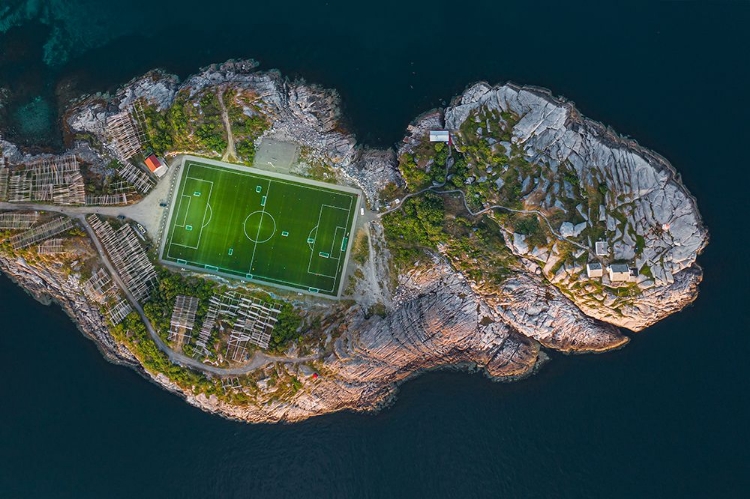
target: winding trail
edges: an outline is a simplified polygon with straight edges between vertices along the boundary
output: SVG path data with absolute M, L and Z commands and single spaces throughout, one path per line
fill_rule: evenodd
M 193 358 L 172 350 L 160 337 L 150 322 L 141 306 L 126 286 L 111 262 L 106 252 L 90 226 L 86 220 L 86 215 L 95 214 L 113 216 L 129 212 L 128 208 L 132 209 L 138 204 L 122 207 L 66 206 L 26 203 L 22 204 L 16 203 L 0 202 L 0 210 L 7 210 L 26 211 L 31 210 L 53 212 L 63 214 L 79 221 L 86 231 L 93 243 L 103 263 L 134 309 L 140 316 L 149 334 L 160 350 L 166 354 L 171 362 L 198 371 L 220 376 L 239 375 L 248 373 L 273 362 L 281 362 L 298 363 L 318 359 L 322 355 L 314 355 L 303 357 L 272 356 L 258 350 L 248 362 L 234 367 L 224 368 L 205 364 Z
M 371 290 L 376 296 L 376 303 L 378 301 L 388 307 L 391 305 L 391 300 L 387 298 L 383 290 L 383 284 L 379 281 L 375 261 L 375 253 L 372 241 L 372 236 L 370 230 L 370 225 L 369 221 L 364 227 L 368 243 L 368 250 L 369 254 L 368 257 L 369 277 L 368 279 L 371 284 Z
M 436 190 L 446 187 L 447 180 L 443 182 L 420 190 L 416 192 L 405 195 L 398 205 L 378 214 L 377 217 L 380 218 L 395 211 L 403 208 L 404 202 L 413 197 L 419 196 L 429 191 L 438 194 L 460 194 L 464 207 L 469 214 L 474 217 L 496 210 L 502 210 L 513 213 L 530 214 L 540 217 L 545 223 L 551 232 L 557 239 L 567 242 L 590 253 L 592 252 L 590 248 L 563 236 L 556 231 L 554 229 L 545 215 L 538 210 L 530 210 L 516 209 L 500 205 L 494 205 L 487 207 L 475 212 L 468 206 L 465 193 L 460 189 L 442 190 Z M 450 160 L 452 157 L 452 149 L 449 149 L 449 158 L 446 162 L 445 170 L 446 180 L 450 167 Z
M 226 107 L 223 98 L 223 93 L 221 87 L 217 91 L 218 99 L 221 109 L 222 117 L 227 135 L 227 148 L 221 160 L 227 162 L 231 159 L 236 160 L 237 156 L 236 152 L 234 139 Z
M 478 216 L 491 211 L 498 209 L 513 213 L 530 214 L 536 215 L 544 221 L 552 234 L 559 240 L 565 241 L 589 252 L 591 249 L 563 236 L 554 230 L 546 216 L 538 210 L 527 210 L 515 209 L 499 205 L 492 205 L 474 213 L 469 207 L 466 201 L 465 193 L 458 189 L 444 191 L 432 191 L 438 194 L 460 194 L 465 208 L 472 216 Z
M 285 362 L 296 363 L 319 359 L 321 355 L 302 357 L 272 356 L 257 350 L 249 362 L 235 367 L 225 368 L 207 365 L 193 358 L 173 350 L 160 337 L 147 317 L 142 307 L 124 284 L 94 232 L 86 220 L 86 215 L 95 214 L 110 216 L 124 215 L 140 223 L 145 211 L 153 217 L 151 207 L 163 193 L 163 189 L 156 188 L 139 202 L 133 205 L 108 207 L 82 206 L 65 206 L 29 203 L 16 203 L 0 202 L 0 210 L 29 210 L 54 212 L 66 215 L 79 221 L 85 229 L 93 242 L 102 261 L 142 320 L 149 334 L 160 350 L 166 354 L 171 362 L 202 372 L 220 376 L 239 375 L 249 373 L 272 362 Z M 377 215 L 379 219 L 388 214 L 403 208 L 404 203 L 409 199 L 429 191 L 439 195 L 460 194 L 465 208 L 470 215 L 475 217 L 498 209 L 513 213 L 532 214 L 542 218 L 554 236 L 587 251 L 591 249 L 564 237 L 554 230 L 545 215 L 537 210 L 521 210 L 499 205 L 490 206 L 475 212 L 468 206 L 464 192 L 460 189 L 442 190 L 446 185 L 446 181 L 406 195 L 398 205 Z M 231 155 L 236 156 L 228 115 L 220 91 L 218 95 L 228 139 L 228 146 L 224 156 L 224 161 Z M 371 276 L 376 276 L 372 238 L 368 227 L 367 232 Z M 452 153 L 446 163 L 446 179 L 450 166 Z M 162 180 L 172 186 L 174 179 L 170 176 Z M 379 296 L 384 299 L 383 289 L 378 285 Z M 150 208 L 144 210 L 144 205 Z
M 103 262 L 132 305 L 134 309 L 140 316 L 153 340 L 157 345 L 168 357 L 171 362 L 200 371 L 218 375 L 232 375 L 245 374 L 255 370 L 269 363 L 278 361 L 291 362 L 301 362 L 317 358 L 317 356 L 311 356 L 300 358 L 277 357 L 268 355 L 262 352 L 256 352 L 250 362 L 231 368 L 224 368 L 207 365 L 193 358 L 172 350 L 162 339 L 155 330 L 146 316 L 142 307 L 125 285 L 109 260 L 105 251 L 83 214 L 73 216 L 82 223 L 93 242 Z

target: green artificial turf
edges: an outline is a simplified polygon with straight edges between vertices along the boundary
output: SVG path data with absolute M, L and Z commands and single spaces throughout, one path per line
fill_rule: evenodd
M 277 175 L 272 176 L 253 169 L 216 165 L 189 159 L 184 164 L 179 182 L 174 192 L 167 233 L 161 255 L 163 261 L 193 268 L 337 297 L 349 245 L 350 233 L 357 211 L 358 194 L 330 186 L 312 185 L 309 181 Z

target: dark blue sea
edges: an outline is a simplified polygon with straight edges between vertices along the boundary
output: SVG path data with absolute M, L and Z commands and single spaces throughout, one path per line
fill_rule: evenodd
M 126 368 L 110 365 L 58 307 L 39 305 L 3 276 L 0 285 L 0 498 L 488 497 L 509 498 L 750 498 L 750 336 L 748 159 L 750 139 L 750 1 L 576 2 L 340 1 L 50 0 L 1 0 L 0 5 L 0 87 L 11 89 L 0 113 L 0 126 L 12 140 L 43 149 L 61 146 L 57 112 L 72 95 L 108 90 L 157 65 L 184 77 L 203 65 L 236 57 L 255 57 L 263 66 L 340 90 L 351 130 L 366 144 L 385 147 L 400 140 L 409 121 L 421 112 L 443 104 L 475 80 L 537 84 L 575 101 L 581 111 L 666 156 L 680 171 L 711 231 L 711 242 L 700 260 L 706 273 L 695 305 L 634 337 L 628 348 L 599 356 L 555 356 L 536 377 L 512 384 L 496 384 L 477 374 L 438 371 L 405 383 L 394 406 L 376 415 L 339 413 L 292 425 L 247 425 L 227 421 L 194 409 Z

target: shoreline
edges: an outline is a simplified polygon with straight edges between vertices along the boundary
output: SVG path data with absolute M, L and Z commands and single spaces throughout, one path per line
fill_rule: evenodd
M 336 411 L 378 412 L 394 404 L 401 385 L 425 372 L 437 370 L 482 371 L 491 381 L 512 382 L 534 375 L 551 359 L 546 350 L 567 354 L 602 353 L 626 347 L 631 338 L 616 327 L 627 328 L 637 332 L 694 302 L 703 271 L 695 259 L 708 244 L 708 233 L 698 211 L 696 198 L 685 188 L 675 167 L 660 155 L 641 146 L 633 139 L 619 136 L 611 128 L 582 116 L 571 102 L 546 89 L 511 84 L 491 86 L 485 82 L 474 83 L 444 107 L 421 113 L 409 126 L 404 140 L 393 149 L 367 149 L 342 127 L 337 92 L 289 79 L 274 70 L 259 72 L 251 62 L 231 61 L 207 67 L 179 84 L 172 75 L 156 69 L 121 86 L 114 95 L 81 96 L 64 115 L 66 134 L 71 140 L 82 133 L 101 139 L 99 158 L 114 154 L 102 127 L 113 101 L 126 110 L 139 98 L 152 99 L 159 105 L 172 106 L 179 90 L 195 95 L 217 88 L 239 92 L 264 92 L 261 103 L 275 122 L 256 141 L 256 145 L 265 137 L 292 142 L 306 152 L 300 163 L 329 165 L 339 181 L 357 186 L 371 206 L 364 227 L 369 244 L 368 268 L 351 261 L 353 268 L 367 271 L 346 298 L 354 304 L 323 312 L 323 318 L 333 315 L 337 332 L 319 345 L 319 360 L 294 362 L 294 355 L 269 359 L 250 374 L 260 373 L 258 379 L 248 377 L 254 402 L 244 405 L 232 404 L 214 394 L 184 388 L 163 374 L 150 372 L 109 330 L 99 308 L 70 289 L 81 289 L 82 281 L 62 274 L 43 262 L 36 266 L 0 254 L 0 267 L 20 287 L 43 304 L 57 303 L 110 362 L 135 368 L 143 376 L 200 409 L 233 420 L 248 422 L 293 422 Z M 593 306 L 571 287 L 581 280 L 573 265 L 565 261 L 559 271 L 551 272 L 540 255 L 554 253 L 556 246 L 530 253 L 514 243 L 515 233 L 502 226 L 501 235 L 515 262 L 510 276 L 498 284 L 466 275 L 442 248 L 391 283 L 392 257 L 380 211 L 385 185 L 406 185 L 400 158 L 424 149 L 425 132 L 439 125 L 458 133 L 472 114 L 492 106 L 510 113 L 512 97 L 520 101 L 520 94 L 536 97 L 521 104 L 531 110 L 524 113 L 514 111 L 511 146 L 520 149 L 519 157 L 545 158 L 543 129 L 566 131 L 596 143 L 606 151 L 620 151 L 638 157 L 653 170 L 655 179 L 665 172 L 668 178 L 661 185 L 674 184 L 678 195 L 686 197 L 699 239 L 685 265 L 674 273 L 674 283 L 657 283 L 645 288 L 641 297 L 623 299 L 616 297 L 617 287 L 600 292 L 624 307 L 619 319 L 605 310 L 615 305 Z M 266 381 L 270 376 L 293 380 L 300 386 L 280 400 Z M 4 153 L 11 163 L 25 162 L 29 155 L 7 146 Z M 517 126 L 540 109 L 540 122 L 519 132 Z M 375 294 L 383 300 L 384 317 L 369 313 Z M 320 313 L 320 305 L 313 300 L 298 300 L 307 313 Z M 548 126 L 547 119 L 555 113 L 565 116 L 564 122 Z M 84 213 L 66 208 L 51 207 L 51 212 Z M 484 125 L 476 114 L 480 140 Z M 215 384 L 222 377 L 205 373 Z M 490 94 L 504 95 L 504 104 Z

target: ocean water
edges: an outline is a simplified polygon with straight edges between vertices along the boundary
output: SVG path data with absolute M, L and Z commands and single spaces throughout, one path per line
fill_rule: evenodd
M 185 76 L 203 65 L 233 57 L 254 57 L 267 67 L 339 89 L 351 129 L 368 145 L 388 146 L 400 140 L 408 122 L 421 112 L 442 104 L 475 80 L 536 84 L 575 101 L 581 111 L 666 156 L 680 171 L 711 231 L 711 242 L 700 260 L 706 274 L 696 304 L 636 336 L 624 350 L 596 356 L 556 356 L 535 377 L 513 384 L 492 383 L 479 374 L 434 372 L 405 383 L 394 406 L 376 415 L 336 413 L 293 425 L 243 425 L 200 412 L 125 368 L 109 364 L 58 308 L 39 305 L 6 279 L 0 277 L 0 497 L 629 497 L 747 497 L 750 493 L 750 385 L 750 328 L 747 285 L 748 144 L 750 3 L 744 1 L 620 3 L 452 2 L 367 4 L 336 2 L 241 3 L 162 0 L 96 2 L 92 0 L 7 1 L 0 3 L 0 86 L 9 90 L 0 110 L 0 125 L 13 139 L 38 147 L 60 147 L 57 112 L 67 98 L 81 92 L 105 91 L 157 65 Z

